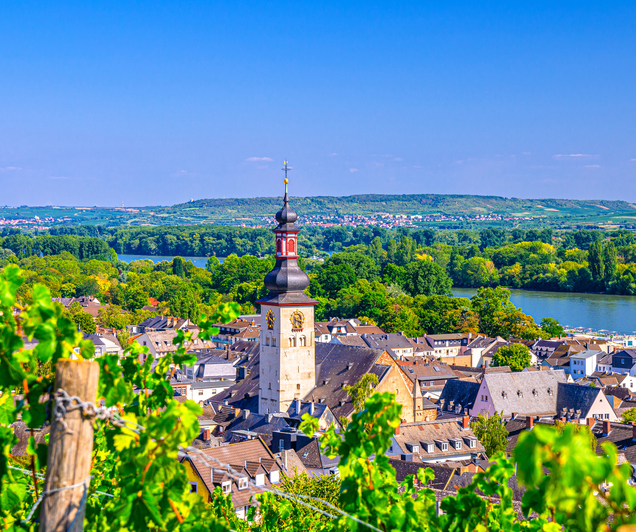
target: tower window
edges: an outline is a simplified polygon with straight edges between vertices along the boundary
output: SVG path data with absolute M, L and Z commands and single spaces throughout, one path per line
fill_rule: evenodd
M 276 347 L 276 338 L 272 338 L 272 346 L 275 347 Z

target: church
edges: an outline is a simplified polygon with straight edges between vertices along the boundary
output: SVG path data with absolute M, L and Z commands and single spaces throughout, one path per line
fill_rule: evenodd
M 319 303 L 304 293 L 311 281 L 298 264 L 298 238 L 297 213 L 291 208 L 285 177 L 285 191 L 282 208 L 276 213 L 277 226 L 273 230 L 276 242 L 276 260 L 274 268 L 265 276 L 264 282 L 269 294 L 259 300 L 262 318 L 260 339 L 244 353 L 243 372 L 245 378 L 212 399 L 262 415 L 285 413 L 303 403 L 322 404 L 329 408 L 338 419 L 351 416 L 354 412 L 353 405 L 344 387 L 357 383 L 367 372 L 378 376 L 377 391 L 394 393 L 398 402 L 403 406 L 402 417 L 404 422 L 433 420 L 437 410 L 428 408 L 417 383 L 413 386 L 409 378 L 386 350 L 316 342 L 314 328 L 314 307 Z

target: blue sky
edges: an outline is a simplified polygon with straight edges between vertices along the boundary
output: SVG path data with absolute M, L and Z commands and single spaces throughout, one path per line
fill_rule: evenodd
M 290 191 L 295 195 L 344 195 L 362 193 L 461 193 L 527 197 L 591 198 L 636 200 L 636 2 L 465 2 L 81 2 L 2 2 L 0 10 L 0 205 L 167 205 L 193 198 L 280 195 L 283 158 L 291 160 Z

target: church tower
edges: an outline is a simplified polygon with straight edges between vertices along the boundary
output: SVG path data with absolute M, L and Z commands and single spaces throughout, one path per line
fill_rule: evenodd
M 265 285 L 270 294 L 257 302 L 261 305 L 261 320 L 259 384 L 259 414 L 286 412 L 294 399 L 302 399 L 316 386 L 315 362 L 314 307 L 317 303 L 303 292 L 309 285 L 309 277 L 298 267 L 297 240 L 300 229 L 295 223 L 297 215 L 289 205 L 287 173 L 289 169 L 285 161 L 285 191 L 283 208 L 276 214 L 277 227 L 273 230 L 276 240 L 276 265 L 265 277 Z

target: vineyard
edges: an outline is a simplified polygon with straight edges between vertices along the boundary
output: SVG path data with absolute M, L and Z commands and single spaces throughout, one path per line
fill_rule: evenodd
M 48 289 L 36 284 L 23 301 L 16 294 L 24 281 L 20 269 L 9 264 L 0 275 L 0 439 L 0 517 L 5 530 L 89 531 L 315 531 L 338 530 L 369 531 L 605 531 L 636 523 L 636 489 L 627 482 L 633 475 L 629 464 L 618 465 L 618 448 L 606 443 L 603 456 L 596 453 L 594 435 L 570 423 L 560 430 L 539 425 L 521 436 L 513 456 L 495 455 L 486 471 L 475 475 L 473 482 L 439 504 L 433 491 L 426 487 L 432 479 L 432 470 L 424 469 L 399 484 L 386 452 L 400 420 L 401 408 L 389 393 L 371 395 L 361 412 L 354 414 L 342 435 L 332 427 L 319 437 L 321 446 L 329 456 L 339 456 L 340 478 L 312 479 L 303 476 L 285 480 L 276 487 L 249 486 L 255 502 L 245 520 L 237 518 L 229 497 L 216 490 L 208 501 L 191 492 L 182 458 L 195 453 L 201 460 L 212 460 L 190 444 L 199 433 L 200 406 L 191 401 L 177 402 L 169 380 L 177 366 L 194 364 L 195 358 L 188 353 L 192 335 L 179 330 L 177 351 L 155 361 L 138 343 L 128 347 L 123 356 L 109 355 L 95 358 L 93 343 L 83 340 L 74 323 L 52 302 Z M 200 318 L 200 340 L 217 333 L 211 324 L 235 318 L 238 306 L 229 302 L 220 306 L 216 315 Z M 520 512 L 514 505 L 510 480 L 514 475 L 525 491 Z M 19 426 L 29 435 L 25 455 L 13 455 Z M 318 431 L 317 421 L 306 414 L 301 429 L 310 436 Z M 215 461 L 207 464 L 233 478 L 237 476 L 231 465 Z M 25 340 L 38 340 L 34 348 L 25 349 Z

